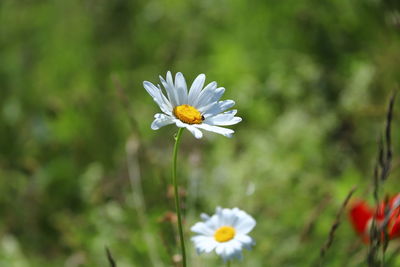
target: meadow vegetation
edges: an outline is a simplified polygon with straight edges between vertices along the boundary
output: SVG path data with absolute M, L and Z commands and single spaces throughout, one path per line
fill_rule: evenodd
M 173 0 L 75 0 L 61 1 L 1 0 L 0 8 L 0 266 L 108 266 L 105 247 L 109 248 L 119 266 L 173 266 L 179 252 L 171 185 L 171 158 L 176 126 L 166 126 L 157 131 L 150 130 L 150 125 L 158 108 L 142 86 L 144 79 L 158 84 L 158 75 L 181 71 L 189 84 L 200 73 L 206 73 L 206 82 L 216 81 L 226 89 L 223 99 L 234 99 L 242 122 L 232 127 L 236 131 L 232 139 L 207 132 L 199 141 L 185 130 L 179 154 L 178 172 L 185 211 L 185 228 L 190 267 L 221 266 L 221 261 L 214 255 L 197 256 L 189 240 L 191 227 L 203 212 L 212 214 L 217 206 L 243 209 L 256 219 L 257 225 L 251 234 L 257 243 L 253 250 L 245 252 L 243 263 L 236 262 L 231 266 L 309 266 L 318 262 L 321 248 L 326 241 L 336 215 L 349 191 L 357 185 L 353 198 L 363 198 L 373 203 L 373 171 L 390 96 L 400 85 L 400 4 L 394 0 L 306 0 L 270 1 L 213 0 L 195 1 Z M 325 266 L 365 266 L 367 247 L 353 231 L 345 213 L 333 243 L 325 255 Z M 391 175 L 381 189 L 380 195 L 399 193 L 400 125 L 400 101 L 394 107 L 392 127 L 393 164 Z M 389 244 L 387 257 L 392 267 L 400 265 L 400 259 L 395 252 L 400 246 L 394 241 Z

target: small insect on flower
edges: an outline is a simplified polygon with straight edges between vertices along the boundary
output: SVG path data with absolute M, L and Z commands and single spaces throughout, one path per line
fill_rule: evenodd
M 195 246 L 198 253 L 209 253 L 215 249 L 216 252 L 225 262 L 234 258 L 242 259 L 242 248 L 250 249 L 255 243 L 253 239 L 247 234 L 256 226 L 256 221 L 249 215 L 245 212 L 237 208 L 229 209 L 217 207 L 216 210 L 216 214 L 212 215 L 211 217 L 205 214 L 202 215 L 203 222 L 198 222 L 193 226 L 191 227 L 191 231 L 199 234 L 191 238 L 191 239 Z
M 383 235 L 384 234 L 383 227 L 385 219 L 385 215 L 387 204 L 390 212 L 386 213 L 387 218 L 386 229 L 385 229 L 389 236 L 389 239 L 394 239 L 400 237 L 400 194 L 398 194 L 391 198 L 388 203 L 383 202 L 379 205 L 377 209 L 369 207 L 367 203 L 363 201 L 358 201 L 353 203 L 350 208 L 349 213 L 349 218 L 351 222 L 356 233 L 361 236 L 361 237 L 365 243 L 369 243 L 370 237 L 370 228 L 372 224 L 373 219 L 375 219 L 376 225 Z
M 220 126 L 227 126 L 239 123 L 243 119 L 235 116 L 238 110 L 232 110 L 226 111 L 234 106 L 235 102 L 232 100 L 227 100 L 219 101 L 225 90 L 223 87 L 217 87 L 217 82 L 211 82 L 203 88 L 205 80 L 205 74 L 199 74 L 189 89 L 189 91 L 184 77 L 182 73 L 178 72 L 175 77 L 175 83 L 172 77 L 171 72 L 167 71 L 166 79 L 160 76 L 160 80 L 165 90 L 166 96 L 160 86 L 157 87 L 150 82 L 146 81 L 143 82 L 144 87 L 158 105 L 163 113 L 158 113 L 154 115 L 155 119 L 151 125 L 152 130 L 156 130 L 166 125 L 175 123 L 177 127 L 184 128 L 188 130 L 198 139 L 203 136 L 201 129 L 217 133 L 230 138 L 235 131 Z

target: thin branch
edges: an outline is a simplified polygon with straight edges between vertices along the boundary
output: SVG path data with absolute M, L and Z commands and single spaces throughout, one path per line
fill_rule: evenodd
M 331 246 L 334 240 L 336 231 L 340 225 L 341 221 L 341 217 L 347 205 L 353 194 L 356 190 L 356 187 L 353 187 L 349 192 L 347 196 L 343 202 L 341 207 L 338 212 L 336 216 L 336 218 L 332 226 L 329 234 L 328 239 L 320 251 L 320 266 L 322 266 L 323 260 L 327 251 Z
M 393 118 L 393 113 L 395 100 L 396 96 L 396 92 L 394 92 L 390 99 L 386 118 L 385 135 L 385 149 L 386 153 L 385 158 L 384 165 L 382 169 L 381 178 L 383 181 L 387 179 L 388 178 L 391 167 L 392 154 L 391 133 L 391 126 Z
M 110 265 L 110 267 L 115 267 L 117 266 L 115 261 L 108 247 L 106 246 L 105 248 L 108 261 Z
M 374 187 L 373 194 L 376 206 L 376 213 L 378 212 L 380 200 L 379 193 L 381 185 L 386 181 L 389 176 L 392 164 L 392 153 L 391 130 L 391 126 L 393 119 L 393 114 L 396 92 L 394 92 L 391 97 L 389 103 L 386 115 L 386 118 L 384 134 L 380 136 L 378 144 L 378 152 L 377 159 L 374 170 Z M 388 245 L 388 238 L 385 223 L 379 227 L 374 216 L 370 228 L 370 244 L 367 256 L 367 262 L 369 266 L 374 266 L 383 265 L 386 249 Z M 391 210 L 385 209 L 385 222 Z M 382 261 L 379 260 L 379 250 L 382 245 Z M 389 220 L 387 220 L 386 225 L 388 224 Z M 383 234 L 383 240 L 382 237 L 382 232 Z

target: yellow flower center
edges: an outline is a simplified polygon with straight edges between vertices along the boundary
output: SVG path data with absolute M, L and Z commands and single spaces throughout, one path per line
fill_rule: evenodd
M 185 123 L 190 124 L 201 124 L 204 119 L 204 118 L 198 110 L 192 106 L 185 104 L 184 105 L 176 106 L 173 111 L 174 115 L 180 120 Z
M 219 242 L 226 242 L 234 238 L 235 234 L 235 230 L 233 227 L 229 226 L 223 226 L 219 228 L 218 228 L 215 233 L 214 236 L 215 240 Z

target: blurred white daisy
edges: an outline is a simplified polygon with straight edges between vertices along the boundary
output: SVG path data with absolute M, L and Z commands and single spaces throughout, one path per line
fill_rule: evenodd
M 204 252 L 209 254 L 214 248 L 216 252 L 225 262 L 234 258 L 242 259 L 242 248 L 250 249 L 255 243 L 253 239 L 247 234 L 256 226 L 256 221 L 247 213 L 237 208 L 229 209 L 217 207 L 216 210 L 216 214 L 212 215 L 211 217 L 205 214 L 200 215 L 204 222 L 197 222 L 190 230 L 198 234 L 190 239 L 193 241 L 197 251 L 200 254 Z
M 184 77 L 182 73 L 178 72 L 175 77 L 175 83 L 172 77 L 171 72 L 167 71 L 166 80 L 160 76 L 160 80 L 165 90 L 166 96 L 160 86 L 156 86 L 150 82 L 146 81 L 143 82 L 144 87 L 158 105 L 163 113 L 157 113 L 151 127 L 154 131 L 166 125 L 175 123 L 177 127 L 188 129 L 196 138 L 201 138 L 203 134 L 200 129 L 217 133 L 230 138 L 235 131 L 218 126 L 225 126 L 237 124 L 243 119 L 236 117 L 237 110 L 225 111 L 234 106 L 235 102 L 232 100 L 227 100 L 219 101 L 225 90 L 223 87 L 217 87 L 217 82 L 211 82 L 203 88 L 205 80 L 205 74 L 199 74 L 189 89 L 189 91 Z

